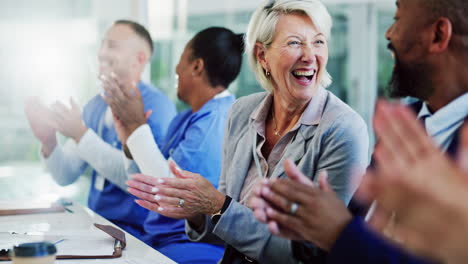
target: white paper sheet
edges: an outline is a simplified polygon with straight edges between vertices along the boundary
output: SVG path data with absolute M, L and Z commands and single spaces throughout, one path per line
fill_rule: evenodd
M 102 239 L 91 239 L 87 240 L 77 239 L 66 239 L 62 242 L 61 242 L 56 245 L 57 249 L 57 255 L 112 255 L 114 251 L 114 244 L 115 240 L 108 235 L 108 238 Z

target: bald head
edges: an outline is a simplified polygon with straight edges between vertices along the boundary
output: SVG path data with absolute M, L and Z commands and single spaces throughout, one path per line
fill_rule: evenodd
M 140 38 L 143 44 L 148 48 L 149 54 L 149 56 L 151 56 L 154 50 L 153 40 L 152 39 L 150 34 L 146 28 L 140 24 L 130 20 L 118 20 L 113 24 L 116 25 L 126 25 L 134 32 L 136 36 Z
M 152 40 L 147 30 L 142 26 L 132 21 L 124 20 L 117 21 L 109 28 L 104 37 L 99 51 L 100 75 L 107 75 L 112 72 L 117 75 L 120 79 L 129 82 L 134 82 L 139 80 L 144 69 L 151 57 L 153 46 Z

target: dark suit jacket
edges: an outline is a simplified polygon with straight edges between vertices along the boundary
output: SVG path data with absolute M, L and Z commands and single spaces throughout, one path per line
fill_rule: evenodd
M 355 216 L 359 216 L 364 218 L 368 211 L 370 207 L 370 204 L 363 204 L 357 200 L 353 197 L 350 202 L 348 206 L 349 211 Z M 457 131 L 458 136 L 455 136 L 453 140 L 449 146 L 446 152 L 450 157 L 455 158 L 458 149 L 459 141 L 460 130 Z M 418 114 L 423 104 L 423 102 L 421 101 L 417 101 L 407 106 L 416 114 Z M 368 168 L 373 168 L 375 164 L 374 163 L 375 161 L 372 156 L 370 164 Z M 465 122 L 468 122 L 467 118 L 465 118 Z
M 352 220 L 340 235 L 328 255 L 327 263 L 332 264 L 352 263 L 369 264 L 393 264 L 399 263 L 416 264 L 431 263 L 431 262 L 409 254 L 404 250 L 384 240 L 377 234 L 369 230 L 361 217 L 357 216 Z M 460 141 L 461 131 L 461 127 L 446 151 L 450 157 L 454 158 L 458 150 Z M 420 109 L 421 103 L 416 103 L 410 106 L 415 110 Z M 468 120 L 468 117 L 465 117 L 465 124 Z
M 383 239 L 372 231 L 368 229 L 366 224 L 361 217 L 355 217 L 347 226 L 340 235 L 334 246 L 328 254 L 327 264 L 334 264 L 354 263 L 365 264 L 394 264 L 398 263 L 413 264 L 427 264 L 431 262 L 422 259 L 411 255 L 404 250 Z

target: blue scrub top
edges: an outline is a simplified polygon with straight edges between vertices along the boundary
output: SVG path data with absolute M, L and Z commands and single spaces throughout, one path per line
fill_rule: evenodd
M 189 109 L 178 114 L 170 124 L 164 147 L 161 150 L 166 159 L 172 158 L 182 169 L 201 174 L 217 187 L 221 170 L 222 147 L 224 131 L 228 112 L 235 100 L 234 96 L 231 95 L 219 98 L 214 98 L 209 101 L 198 111 L 194 113 Z M 178 262 L 190 261 L 191 252 L 182 252 L 175 250 L 168 249 L 174 247 L 174 243 L 187 243 L 189 241 L 185 234 L 185 221 L 166 217 L 154 212 L 150 212 L 144 224 L 144 230 L 149 237 L 145 241 L 153 247 L 167 255 Z M 217 247 L 205 253 L 215 260 L 220 260 L 223 251 L 222 247 L 196 243 L 203 247 L 202 245 Z
M 94 211 L 133 235 L 140 238 L 143 233 L 142 227 L 149 211 L 141 207 L 134 202 L 135 197 L 121 189 L 106 179 L 102 191 L 96 189 L 95 184 L 97 172 L 91 168 L 91 186 L 88 201 L 88 207 Z M 145 112 L 151 109 L 153 112 L 147 122 L 151 129 L 156 142 L 160 147 L 162 144 L 170 122 L 176 113 L 175 105 L 170 101 L 168 97 L 152 85 L 139 82 L 138 87 L 141 93 Z M 104 120 L 107 104 L 99 95 L 97 95 L 85 105 L 83 112 L 83 119 L 87 127 L 95 131 L 103 140 L 119 150 L 122 150 L 122 145 L 118 138 L 114 128 L 110 129 L 104 126 Z

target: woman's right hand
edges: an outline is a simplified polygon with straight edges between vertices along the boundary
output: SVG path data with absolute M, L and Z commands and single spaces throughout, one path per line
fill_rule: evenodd
M 226 196 L 217 190 L 207 179 L 200 175 L 186 171 L 180 170 L 174 162 L 170 162 L 170 169 L 176 178 L 157 178 L 140 174 L 133 175 L 133 179 L 127 182 L 129 192 L 142 200 L 135 201 L 143 207 L 161 214 L 168 217 L 179 219 L 187 219 L 193 221 L 199 219 L 198 215 L 210 215 L 219 211 L 225 202 Z

